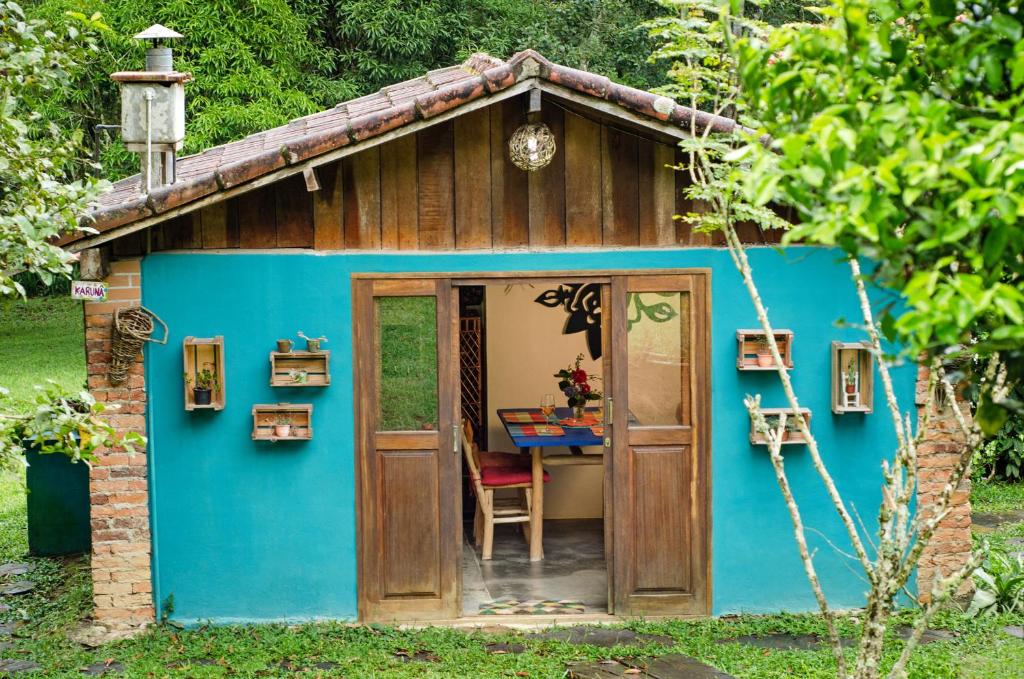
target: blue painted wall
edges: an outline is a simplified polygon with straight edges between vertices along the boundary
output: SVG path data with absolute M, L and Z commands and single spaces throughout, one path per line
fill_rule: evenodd
M 351 343 L 351 272 L 629 269 L 703 267 L 712 268 L 712 421 L 713 613 L 814 610 L 792 536 L 791 525 L 764 449 L 748 444 L 748 419 L 741 400 L 746 393 L 762 393 L 764 406 L 785 405 L 774 374 L 737 372 L 735 329 L 758 326 L 750 302 L 726 251 L 706 249 L 648 251 L 411 255 L 347 254 L 159 253 L 143 261 L 143 303 L 169 323 L 171 339 L 166 346 L 148 345 L 146 365 L 149 390 L 150 472 L 156 605 L 173 595 L 173 618 L 184 623 L 355 618 L 357 601 Z M 803 405 L 811 409 L 820 446 L 842 492 L 868 522 L 879 502 L 880 460 L 892 447 L 893 437 L 877 393 L 875 414 L 832 416 L 829 403 L 831 340 L 860 340 L 857 330 L 836 327 L 837 318 L 857 319 L 857 304 L 847 269 L 831 251 L 810 248 L 754 249 L 749 253 L 774 325 L 795 331 L 793 379 Z M 826 591 L 836 606 L 862 606 L 864 588 L 852 561 L 836 551 L 848 543 L 803 447 L 787 447 L 787 464 Z M 181 340 L 185 336 L 225 336 L 227 405 L 223 412 L 185 412 L 182 407 Z M 325 389 L 270 389 L 268 355 L 278 337 L 293 337 L 297 330 L 330 337 L 332 385 Z M 309 443 L 258 444 L 250 440 L 252 403 L 313 402 L 315 438 Z M 901 398 L 911 404 L 916 369 L 909 365 L 895 371 Z

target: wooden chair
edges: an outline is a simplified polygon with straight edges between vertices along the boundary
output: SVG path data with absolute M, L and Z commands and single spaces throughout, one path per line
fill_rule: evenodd
M 474 529 L 475 544 L 482 547 L 482 560 L 492 560 L 494 525 L 500 523 L 522 523 L 524 536 L 529 544 L 532 503 L 532 474 L 529 459 L 514 454 L 482 452 L 474 446 L 471 426 L 467 420 L 462 421 L 462 446 L 477 503 L 475 512 Z M 515 489 L 518 497 L 505 500 L 495 500 L 495 491 L 499 489 Z M 550 480 L 549 474 L 544 471 L 544 483 Z

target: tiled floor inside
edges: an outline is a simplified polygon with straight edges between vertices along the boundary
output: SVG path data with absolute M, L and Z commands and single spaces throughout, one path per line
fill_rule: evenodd
M 486 562 L 481 560 L 479 550 L 473 548 L 471 526 L 465 531 L 466 539 L 463 546 L 463 615 L 478 615 L 482 604 L 501 599 L 528 601 L 548 599 L 555 600 L 575 600 L 583 603 L 586 613 L 601 613 L 607 611 L 607 574 L 603 542 L 603 520 L 550 520 L 544 522 L 544 545 L 545 559 L 539 562 L 529 562 L 529 549 L 524 540 L 518 524 L 500 524 L 495 527 L 493 558 Z

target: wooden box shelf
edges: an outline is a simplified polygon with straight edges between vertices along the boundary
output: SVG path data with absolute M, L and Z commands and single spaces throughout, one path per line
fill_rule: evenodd
M 274 387 L 321 387 L 330 385 L 330 350 L 317 352 L 299 351 L 270 353 L 271 372 L 270 385 Z
M 767 365 L 761 365 L 759 361 L 759 354 L 766 350 L 765 334 L 762 330 L 750 329 L 740 329 L 736 331 L 737 345 L 737 356 L 736 365 L 738 370 L 747 371 L 755 371 L 776 370 L 777 368 L 773 360 Z M 778 329 L 773 332 L 784 365 L 789 369 L 793 368 L 792 353 L 793 331 L 785 329 Z
M 184 380 L 184 403 L 186 411 L 206 409 L 221 410 L 225 407 L 226 397 L 224 351 L 224 337 L 200 338 L 188 336 L 183 339 Z M 210 404 L 196 404 L 193 389 L 196 385 L 196 375 L 204 370 L 208 370 L 215 375 L 216 384 L 211 393 Z
M 789 408 L 762 408 L 761 411 L 770 427 L 776 427 L 781 413 L 787 413 L 786 428 L 782 443 L 784 445 L 794 445 L 803 444 L 807 442 L 803 435 L 798 429 L 799 425 L 793 410 Z M 767 445 L 767 440 L 764 434 L 755 430 L 753 418 L 750 418 L 749 442 L 754 445 Z M 811 410 L 802 407 L 799 412 L 804 416 L 809 428 L 811 421 Z
M 253 424 L 252 439 L 259 441 L 278 441 L 293 440 L 300 441 L 309 440 L 313 438 L 312 417 L 313 404 L 304 404 L 277 403 L 279 404 L 257 404 L 252 407 Z M 285 424 L 289 426 L 288 434 L 284 436 L 278 436 L 274 427 Z
M 831 348 L 832 378 L 831 394 L 832 410 L 834 414 L 855 413 L 871 414 L 873 407 L 874 360 L 867 345 L 862 342 L 845 342 L 833 341 Z

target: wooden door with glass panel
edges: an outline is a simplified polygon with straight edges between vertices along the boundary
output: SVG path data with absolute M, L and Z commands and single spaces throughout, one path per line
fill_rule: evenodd
M 427 279 L 355 280 L 353 313 L 358 442 L 359 609 L 361 619 L 383 621 L 458 617 L 460 606 L 458 568 L 461 541 L 459 461 L 454 414 L 460 409 L 454 382 L 452 327 L 455 322 L 450 281 Z
M 613 462 L 612 466 L 614 559 L 612 569 L 614 612 L 619 615 L 709 614 L 709 524 L 708 411 L 709 390 L 707 337 L 709 313 L 706 273 L 674 275 L 615 276 L 612 281 L 611 300 Z

